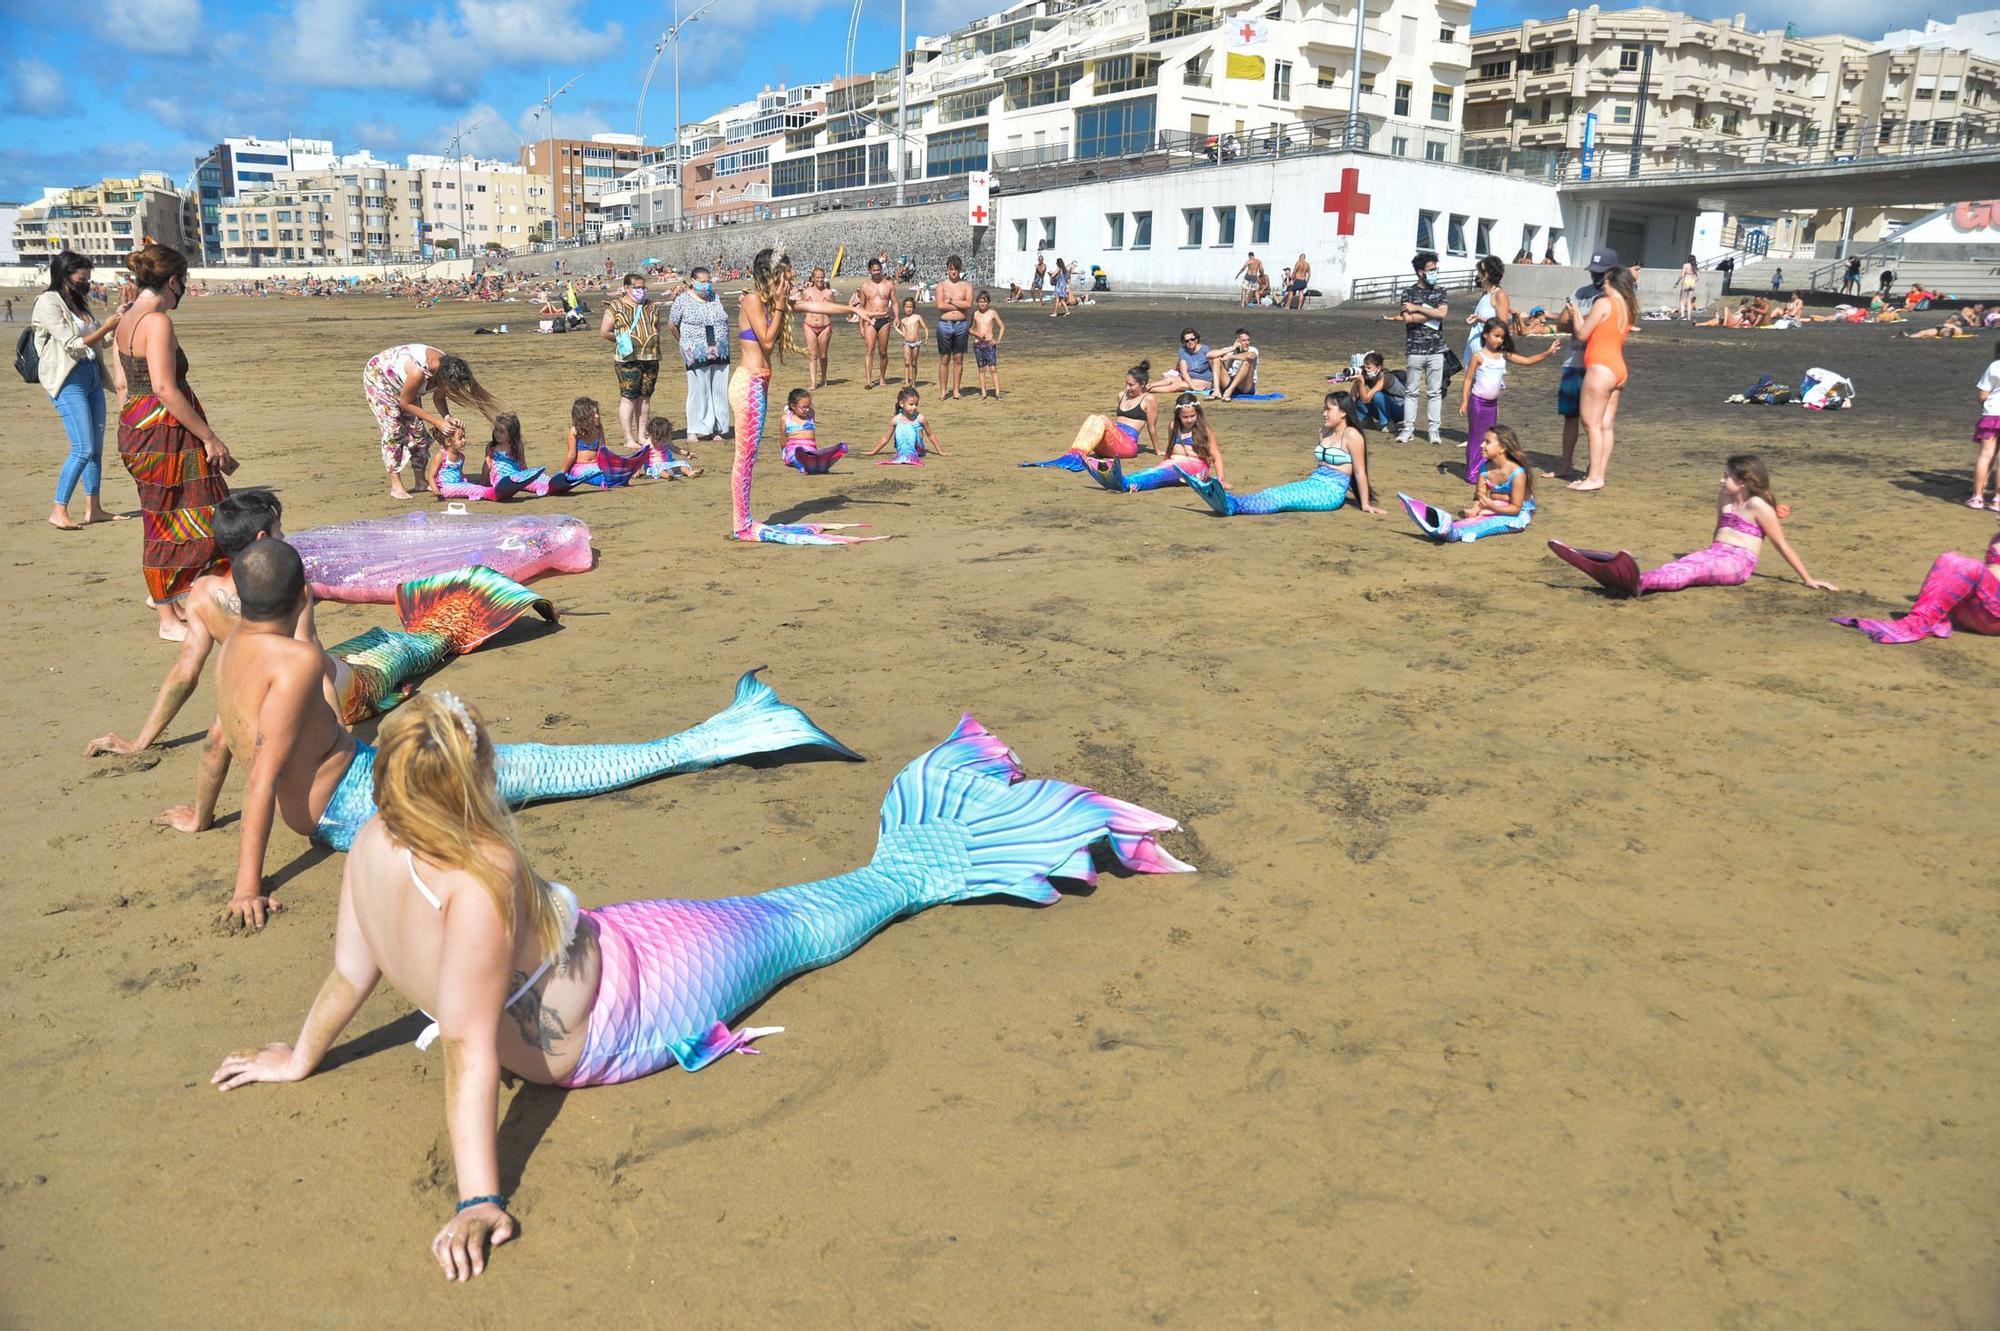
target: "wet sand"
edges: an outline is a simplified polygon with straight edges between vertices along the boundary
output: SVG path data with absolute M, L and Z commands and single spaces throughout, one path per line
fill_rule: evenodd
M 601 567 L 539 584 L 571 613 L 559 630 L 523 625 L 441 672 L 507 739 L 624 740 L 684 727 L 720 707 L 747 666 L 871 760 L 728 768 L 521 814 L 536 865 L 593 904 L 641 895 L 719 895 L 811 879 L 864 862 L 889 778 L 969 710 L 1011 743 L 1033 773 L 1083 782 L 1182 819 L 1169 844 L 1199 875 L 1115 878 L 1046 910 L 978 904 L 920 915 L 764 1003 L 765 1055 L 591 1091 L 503 1090 L 502 1171 L 524 1233 L 472 1287 L 447 1286 L 425 1249 L 455 1199 L 438 1057 L 409 1047 L 421 1021 L 384 989 L 315 1078 L 218 1096 L 206 1077 L 230 1048 L 291 1039 L 328 966 L 340 863 L 279 828 L 268 863 L 287 909 L 256 937 L 217 923 L 233 872 L 240 773 L 224 791 L 222 828 L 192 839 L 147 823 L 191 794 L 208 684 L 152 753 L 86 761 L 89 736 L 137 727 L 172 656 L 140 602 L 137 524 L 59 535 L 41 523 L 62 437 L 40 390 L 10 381 L 0 412 L 27 483 L 3 538 L 16 600 L 5 652 L 14 783 L 0 816 L 11 852 L 0 1136 L 0 1321 L 17 1326 L 193 1325 L 247 1313 L 268 1325 L 534 1326 L 588 1315 L 626 1326 L 1992 1327 L 1996 1290 L 1994 714 L 2000 641 L 1875 646 L 1826 617 L 1901 610 L 1937 551 L 1982 549 L 1994 522 L 1965 508 L 1975 381 L 1992 343 L 1911 344 L 1880 328 L 1751 333 L 1642 326 L 1610 491 L 1548 490 L 1529 534 L 1435 549 L 1396 511 L 1395 490 L 1456 502 L 1440 451 L 1369 439 L 1388 514 L 1213 518 L 1185 491 L 1116 497 L 1078 476 L 1014 466 L 1059 451 L 1140 353 L 1164 364 L 1183 321 L 1219 339 L 1249 321 L 1285 403 L 1212 409 L 1238 489 L 1304 475 L 1327 371 L 1397 332 L 1365 312 L 1293 316 L 1124 300 L 1059 323 L 1011 308 L 1003 402 L 933 402 L 925 405 L 950 457 L 918 470 L 847 461 L 829 478 L 759 467 L 761 513 L 871 523 L 896 540 L 831 552 L 728 544 L 725 446 L 701 445 L 702 479 L 539 503 L 591 523 Z M 459 350 L 526 423 L 532 458 L 550 462 L 572 396 L 615 397 L 606 348 L 593 337 L 469 336 L 526 308 L 211 298 L 180 319 L 195 384 L 251 483 L 278 487 L 293 529 L 390 512 L 358 376 L 368 354 L 416 338 Z M 1750 587 L 1615 603 L 1545 551 L 1545 538 L 1632 549 L 1648 562 L 1706 544 L 1722 455 L 1748 447 L 1769 459 L 1795 546 L 1840 595 L 1805 589 L 1772 551 Z M 1844 415 L 1721 405 L 1765 368 L 1791 382 L 1810 364 L 1853 375 L 1863 404 Z M 891 395 L 859 389 L 857 337 L 841 327 L 820 438 L 873 446 Z M 1501 413 L 1543 455 L 1554 443 L 1555 361 L 1516 372 Z M 390 619 L 386 606 L 327 607 L 326 642 Z M 106 498 L 131 511 L 134 491 L 108 444 Z M 659 400 L 682 415 L 671 365 Z

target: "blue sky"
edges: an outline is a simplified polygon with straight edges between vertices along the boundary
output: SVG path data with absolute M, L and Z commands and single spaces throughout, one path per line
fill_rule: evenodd
M 67 186 L 150 168 L 186 178 L 195 157 L 226 134 L 330 138 L 342 152 L 364 145 L 384 157 L 445 150 L 455 123 L 483 122 L 466 139 L 470 151 L 511 159 L 535 130 L 544 81 L 583 77 L 557 104 L 557 130 L 564 135 L 633 128 L 640 86 L 670 9 L 602 0 L 124 0 L 0 0 L 11 55 L 0 57 L 0 201 L 38 198 L 42 186 Z M 775 84 L 843 73 L 851 0 L 720 0 L 687 30 L 681 57 L 683 113 L 689 120 Z M 1881 0 L 1820 0 L 1802 30 L 1878 35 L 1886 26 L 1919 23 L 1923 12 Z M 894 65 L 897 11 L 887 0 L 864 0 L 855 70 Z M 938 32 L 997 6 L 989 0 L 910 0 L 911 32 Z M 1476 10 L 1475 28 L 1560 13 L 1570 5 L 1491 0 Z M 1736 4 L 1699 0 L 1690 9 L 1705 16 L 1744 10 L 1755 24 L 1777 26 L 1795 16 L 1790 7 L 1765 0 Z M 645 113 L 650 140 L 663 138 L 672 120 L 670 57 L 653 80 Z M 1930 11 L 1945 19 L 1969 6 Z

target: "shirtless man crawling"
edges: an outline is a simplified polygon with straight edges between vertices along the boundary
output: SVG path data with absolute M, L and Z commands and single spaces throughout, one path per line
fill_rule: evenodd
M 218 716 L 202 754 L 195 804 L 170 807 L 154 821 L 192 834 L 212 827 L 217 799 L 233 758 L 248 767 L 237 870 L 228 914 L 257 929 L 280 907 L 263 885 L 263 863 L 274 821 L 280 815 L 293 831 L 331 849 L 345 851 L 372 814 L 374 750 L 342 726 L 332 703 L 344 665 L 298 632 L 310 602 L 303 562 L 294 547 L 276 538 L 252 541 L 236 559 L 233 571 L 241 624 L 224 640 L 217 666 Z M 705 768 L 746 756 L 817 745 L 858 761 L 858 757 L 750 673 L 739 679 L 734 703 L 688 731 L 641 743 L 500 746 L 495 750 L 499 794 L 511 804 L 600 793 L 659 776 Z
M 894 283 L 885 276 L 882 259 L 871 259 L 867 266 L 867 276 L 849 302 L 859 317 L 864 346 L 864 388 L 874 388 L 886 381 L 890 336 L 896 289 Z

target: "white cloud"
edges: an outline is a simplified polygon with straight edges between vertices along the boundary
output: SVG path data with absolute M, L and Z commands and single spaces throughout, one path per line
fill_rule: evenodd
M 8 109 L 15 113 L 29 116 L 50 117 L 65 115 L 75 108 L 64 75 L 46 62 L 38 58 L 28 57 L 10 62 L 7 72 L 9 91 Z
M 1753 29 L 1781 29 L 1789 22 L 1795 22 L 1800 35 L 1845 34 L 1872 41 L 1880 39 L 1888 30 L 1922 26 L 1924 14 L 1894 0 L 1823 0 L 1802 9 L 1789 4 L 1755 2 L 1703 11 L 1710 18 L 1729 19 L 1741 11 Z
M 96 22 L 92 24 L 93 31 L 128 49 L 152 55 L 184 55 L 193 52 L 201 45 L 204 34 L 205 16 L 201 0 L 96 0 Z
M 554 59 L 573 61 L 602 55 L 617 46 L 623 34 L 615 23 L 598 32 L 587 28 L 575 16 L 576 0 L 458 0 L 449 16 L 435 13 L 421 22 L 396 20 L 396 10 L 369 0 L 295 0 L 290 15 L 278 27 L 272 62 L 288 77 L 313 87 L 357 89 L 389 88 L 449 104 L 468 102 L 490 66 L 523 67 Z
M 526 66 L 551 61 L 564 62 L 593 59 L 612 51 L 622 40 L 622 31 L 616 22 L 599 32 L 588 29 L 575 13 L 580 0 L 458 0 L 458 21 L 475 48 L 501 63 Z

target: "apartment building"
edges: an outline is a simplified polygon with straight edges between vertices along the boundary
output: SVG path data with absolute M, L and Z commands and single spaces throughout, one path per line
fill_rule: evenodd
M 1229 155 L 1264 131 L 1313 125 L 1329 142 L 1342 136 L 1353 90 L 1355 0 L 1214 0 L 1025 0 L 942 36 L 919 38 L 907 54 L 906 112 L 898 130 L 896 70 L 835 82 L 825 92 L 825 115 L 787 132 L 767 150 L 772 206 L 780 216 L 815 206 L 820 196 L 893 185 L 898 151 L 917 198 L 930 182 L 957 181 L 969 172 L 1138 154 L 1176 147 Z M 1377 0 L 1362 27 L 1360 108 L 1386 152 L 1408 147 L 1433 125 L 1443 138 L 1456 130 L 1469 62 L 1470 0 Z
M 279 171 L 272 183 L 242 197 L 224 200 L 218 207 L 222 263 L 255 265 L 312 262 L 356 262 L 417 257 L 440 249 L 468 253 L 525 246 L 549 222 L 549 183 L 512 163 L 414 156 L 406 168 L 371 161 L 312 171 Z
M 91 258 L 98 267 L 120 267 L 128 253 L 149 238 L 195 256 L 201 253 L 201 218 L 195 197 L 181 194 L 173 180 L 163 173 L 146 172 L 132 178 L 108 178 L 86 187 L 46 190 L 42 198 L 22 206 L 13 228 L 14 247 L 23 263 L 43 264 L 66 248 Z
M 420 175 L 420 192 L 425 200 L 421 236 L 434 249 L 444 248 L 468 255 L 488 250 L 513 249 L 528 244 L 537 232 L 546 232 L 551 216 L 549 181 L 514 163 L 468 159 L 459 162 L 444 156 L 410 155 L 407 165 Z
M 1711 21 L 1650 7 L 1605 12 L 1595 7 L 1554 18 L 1474 34 L 1463 124 L 1468 143 L 1513 149 L 1582 150 L 1587 118 L 1594 115 L 1594 155 L 1614 170 L 1629 162 L 1636 139 L 1644 162 L 1668 162 L 1694 149 L 1726 153 L 1733 141 L 1838 150 L 1860 147 L 1862 134 L 1881 147 L 1958 143 L 1963 112 L 1995 111 L 2000 64 L 1966 51 L 1925 47 L 1891 50 L 1848 36 L 1805 38 L 1748 28 L 1743 17 Z
M 544 139 L 522 146 L 519 164 L 529 173 L 554 182 L 554 225 L 559 238 L 594 235 L 598 229 L 599 199 L 620 178 L 648 163 L 662 159 L 669 151 L 666 147 L 644 145 L 639 136 L 604 132 L 587 139 Z
M 279 171 L 316 169 L 333 165 L 334 153 L 331 141 L 288 137 L 272 139 L 251 136 L 225 138 L 195 161 L 196 192 L 199 200 L 204 245 L 203 258 L 212 263 L 223 261 L 218 232 L 221 200 L 256 191 L 273 184 Z

